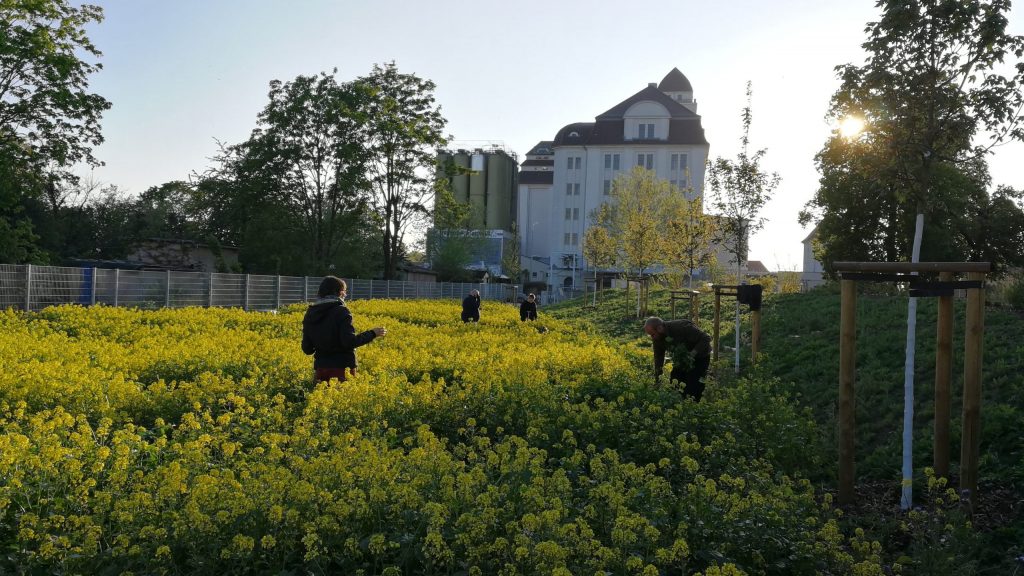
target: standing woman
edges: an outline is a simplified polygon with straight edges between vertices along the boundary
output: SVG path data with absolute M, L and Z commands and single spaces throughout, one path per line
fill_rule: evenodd
M 537 320 L 537 311 L 536 298 L 535 294 L 530 293 L 525 301 L 522 302 L 520 306 L 520 315 L 521 321 L 533 320 Z
M 462 302 L 462 309 L 461 318 L 463 322 L 479 322 L 480 318 L 480 312 L 481 300 L 479 290 L 473 289 L 469 294 Z
M 333 276 L 327 276 L 322 281 L 318 290 L 318 300 L 308 307 L 303 320 L 302 350 L 305 354 L 314 356 L 314 370 L 316 382 L 327 381 L 333 378 L 344 383 L 346 379 L 346 369 L 350 371 L 351 376 L 355 376 L 357 366 L 355 348 L 369 343 L 379 336 L 385 336 L 386 330 L 382 327 L 377 327 L 359 334 L 355 332 L 350 311 L 345 304 L 344 299 L 347 294 L 347 284 L 342 280 Z

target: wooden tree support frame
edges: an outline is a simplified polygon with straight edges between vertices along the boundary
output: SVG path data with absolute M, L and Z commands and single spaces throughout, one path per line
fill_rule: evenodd
M 832 267 L 841 279 L 841 297 L 839 383 L 839 461 L 838 500 L 841 505 L 853 502 L 854 486 L 856 291 L 856 281 L 907 282 L 910 286 L 909 297 L 939 297 L 937 325 L 935 395 L 934 467 L 937 475 L 948 478 L 949 470 L 950 387 L 952 367 L 953 295 L 955 289 L 967 290 L 963 404 L 963 422 L 960 469 L 960 487 L 973 510 L 977 502 L 978 464 L 980 445 L 980 405 L 984 324 L 985 276 L 992 269 L 989 262 L 930 262 L 916 263 L 894 262 L 836 262 Z M 915 275 L 921 272 L 939 273 L 939 281 L 927 281 Z M 954 274 L 966 275 L 967 281 L 954 281 Z
M 671 319 L 676 319 L 676 301 L 685 301 L 689 303 L 690 315 L 690 320 L 699 327 L 699 300 L 700 292 L 696 290 L 670 290 Z
M 716 364 L 719 357 L 719 348 L 721 296 L 729 296 L 739 299 L 741 303 L 746 303 L 750 305 L 751 313 L 751 354 L 752 362 L 756 362 L 760 347 L 761 299 L 761 285 L 713 285 L 715 294 L 713 322 L 712 349 L 712 362 Z M 745 302 L 740 292 L 747 290 L 756 291 L 756 301 L 750 301 L 750 295 L 745 298 L 749 301 Z

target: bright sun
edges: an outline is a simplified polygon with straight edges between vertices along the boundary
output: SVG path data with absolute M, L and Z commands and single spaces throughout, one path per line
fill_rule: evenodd
M 860 134 L 864 127 L 864 122 L 861 118 L 853 116 L 847 116 L 839 123 L 839 131 L 842 136 L 846 138 L 853 138 Z

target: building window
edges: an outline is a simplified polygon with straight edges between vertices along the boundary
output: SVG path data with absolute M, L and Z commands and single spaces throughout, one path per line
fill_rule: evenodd
M 604 154 L 604 166 L 605 170 L 609 170 L 618 171 L 620 168 L 620 154 Z
M 606 196 L 610 195 L 611 190 L 612 186 L 612 181 L 607 179 L 603 181 L 603 194 Z
M 567 157 L 567 169 L 572 170 L 573 168 L 573 157 L 569 156 L 571 157 Z
M 572 211 L 572 220 L 579 220 L 579 208 L 573 208 Z
M 571 239 L 571 234 L 569 233 L 565 233 L 564 236 L 564 245 L 570 245 Z
M 570 220 L 572 215 L 572 212 L 570 208 L 565 208 L 565 220 Z
M 574 246 L 578 245 L 578 233 L 572 233 L 571 235 L 572 245 Z
M 646 154 L 638 154 L 637 159 L 636 166 L 645 168 L 650 170 L 654 170 L 654 153 L 648 153 Z
M 566 186 L 566 194 L 567 196 L 571 196 L 572 194 L 572 183 L 567 183 Z
M 581 168 L 581 162 L 582 158 L 580 157 L 575 157 L 575 163 L 574 168 L 578 170 Z
M 573 195 L 575 196 L 579 196 L 580 194 L 580 183 L 573 183 Z
M 669 179 L 672 184 L 680 189 L 688 187 L 688 177 L 689 173 L 688 166 L 688 154 L 670 154 L 670 161 Z
M 638 139 L 655 139 L 654 125 L 653 123 L 640 123 L 638 129 Z

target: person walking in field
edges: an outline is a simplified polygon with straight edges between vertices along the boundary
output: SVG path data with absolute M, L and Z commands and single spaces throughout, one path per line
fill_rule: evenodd
M 357 334 L 353 325 L 352 316 L 344 301 L 347 291 L 347 284 L 342 280 L 333 276 L 327 276 L 322 281 L 318 290 L 318 300 L 309 306 L 303 319 L 303 332 L 301 346 L 305 354 L 314 356 L 314 372 L 316 381 L 323 382 L 333 378 L 344 383 L 347 369 L 354 378 L 357 366 L 355 349 L 371 342 L 376 338 L 385 336 L 387 332 L 385 328 L 379 327 Z
M 537 320 L 537 307 L 535 294 L 532 293 L 527 296 L 527 299 L 522 302 L 520 306 L 520 315 L 521 321 L 533 320 Z
M 706 385 L 700 380 L 707 374 L 711 357 L 710 336 L 688 320 L 665 321 L 658 317 L 651 317 L 644 323 L 644 331 L 652 338 L 654 351 L 654 372 L 656 378 L 662 374 L 666 351 L 670 354 L 673 366 L 669 379 L 684 383 L 683 395 L 699 402 Z
M 480 316 L 481 299 L 479 290 L 474 289 L 462 300 L 462 309 L 461 318 L 463 322 L 479 322 Z

